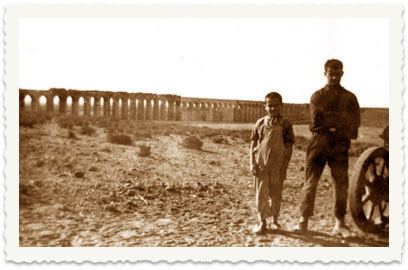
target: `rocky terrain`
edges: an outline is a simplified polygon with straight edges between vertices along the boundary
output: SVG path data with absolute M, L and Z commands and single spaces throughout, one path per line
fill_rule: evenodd
M 260 236 L 252 234 L 252 226 L 257 224 L 253 181 L 248 168 L 249 135 L 252 124 L 214 124 L 147 122 L 136 122 L 59 118 L 46 118 L 40 121 L 23 115 L 20 119 L 19 171 L 20 177 L 19 204 L 19 220 L 20 246 L 165 246 L 245 246 L 388 246 L 388 236 L 363 233 L 358 230 L 348 212 L 347 221 L 355 236 L 345 239 L 330 234 L 334 222 L 332 213 L 333 191 L 329 169 L 325 169 L 318 187 L 315 216 L 310 221 L 310 233 L 299 235 L 290 232 L 298 219 L 298 204 L 305 171 L 304 167 L 306 143 L 310 135 L 305 125 L 294 126 L 297 140 L 284 186 L 280 221 L 283 229 Z M 358 143 L 354 145 L 350 165 L 350 172 L 357 156 L 369 145 L 381 145 L 382 141 L 378 136 L 383 128 L 361 127 Z M 186 143 L 186 138 L 197 138 L 203 145 Z

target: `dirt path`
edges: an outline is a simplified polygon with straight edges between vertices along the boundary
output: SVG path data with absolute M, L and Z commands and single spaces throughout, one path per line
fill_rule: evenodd
M 291 230 L 298 218 L 298 201 L 303 179 L 305 153 L 295 149 L 284 186 L 281 219 L 282 230 L 257 237 L 251 230 L 256 221 L 254 190 L 248 170 L 248 143 L 238 138 L 227 137 L 228 144 L 216 144 L 209 138 L 204 139 L 203 151 L 187 149 L 180 146 L 183 136 L 174 134 L 159 136 L 135 142 L 133 146 L 114 145 L 108 142 L 103 129 L 97 128 L 97 133 L 91 136 L 77 134 L 78 140 L 68 139 L 67 130 L 59 127 L 53 122 L 36 128 L 20 128 L 20 246 L 27 246 L 315 246 L 388 246 L 388 238 L 359 232 L 348 214 L 347 221 L 356 237 L 345 239 L 329 235 L 333 224 L 332 210 L 332 190 L 329 173 L 326 169 L 318 187 L 315 216 L 310 221 L 310 233 L 303 235 L 292 234 Z M 138 143 L 149 144 L 152 150 L 150 157 L 138 157 Z

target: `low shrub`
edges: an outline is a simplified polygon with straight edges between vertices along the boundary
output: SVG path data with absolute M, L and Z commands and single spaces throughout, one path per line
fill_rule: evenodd
M 119 144 L 124 145 L 130 145 L 132 144 L 132 140 L 130 136 L 128 134 L 118 133 L 116 134 L 109 134 L 108 137 L 108 141 L 111 143 Z
M 134 135 L 136 139 L 148 139 L 152 138 L 152 134 L 151 130 L 139 130 L 141 131 L 136 131 Z
M 201 150 L 203 143 L 197 136 L 189 136 L 185 138 L 182 143 L 182 146 L 186 148 L 191 149 Z
M 41 125 L 45 123 L 50 120 L 51 120 L 52 116 L 44 112 L 31 112 L 25 111 L 27 112 L 20 112 L 19 115 L 19 126 L 24 127 L 33 128 L 35 124 L 36 125 Z
M 95 133 L 96 131 L 95 129 L 89 126 L 87 125 L 89 124 L 84 124 L 81 129 L 80 132 L 81 135 L 91 135 Z
M 142 157 L 146 157 L 150 156 L 151 151 L 151 147 L 147 145 L 139 145 L 139 149 L 138 156 Z
M 108 120 L 104 118 L 98 118 L 95 122 L 96 126 L 100 128 L 106 128 L 110 126 L 110 124 L 109 120 Z
M 105 129 L 104 127 L 104 132 L 107 134 L 113 134 L 117 132 L 117 130 L 112 127 L 106 127 Z
M 78 116 L 63 116 L 57 118 L 57 125 L 62 128 L 71 129 L 75 126 L 82 126 L 84 123 L 84 119 Z
M 68 138 L 71 139 L 77 140 L 78 139 L 76 135 L 72 130 L 68 130 Z
M 163 136 L 169 136 L 171 134 L 171 130 L 167 128 L 168 129 L 166 129 L 160 134 Z
M 214 137 L 212 140 L 214 143 L 219 144 L 228 144 L 228 140 L 224 138 L 221 136 L 216 136 L 218 137 Z
M 241 129 L 243 130 L 232 130 L 228 131 L 227 129 L 224 134 L 232 137 L 236 139 L 238 139 L 246 143 L 249 143 L 250 141 L 251 134 L 251 130 L 247 130 Z

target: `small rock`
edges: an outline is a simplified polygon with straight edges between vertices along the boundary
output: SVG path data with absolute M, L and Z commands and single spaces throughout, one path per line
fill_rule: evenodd
M 121 211 L 116 208 L 112 202 L 108 205 L 106 207 L 105 205 L 105 210 L 108 211 L 115 213 L 120 213 Z
M 134 190 L 130 190 L 127 192 L 127 196 L 132 197 L 136 195 L 136 192 Z
M 42 182 L 38 181 L 34 181 L 34 185 L 38 187 L 41 187 L 42 186 Z
M 96 188 L 100 188 L 102 186 L 101 183 L 97 182 L 99 183 L 97 183 L 93 186 Z
M 27 230 L 38 231 L 44 230 L 48 227 L 44 224 L 40 223 L 30 223 L 32 224 L 25 225 L 25 227 Z
M 168 224 L 172 222 L 173 221 L 169 218 L 160 218 L 162 219 L 158 219 L 156 222 L 156 224 L 160 226 L 161 225 L 163 226 Z M 191 219 L 190 222 L 192 222 Z
M 39 160 L 36 164 L 35 163 L 36 167 L 41 167 L 46 163 L 42 160 L 40 162 Z
M 103 148 L 101 151 L 109 153 L 111 153 L 111 150 L 108 148 Z
M 100 203 L 102 204 L 106 204 L 108 200 L 107 198 L 103 197 L 100 199 Z
M 69 163 L 65 165 L 66 168 L 71 169 L 73 168 L 73 165 L 70 163 Z
M 236 220 L 235 219 L 234 224 L 241 224 L 245 222 L 245 221 L 242 217 L 241 219 Z
M 83 178 L 84 177 L 84 173 L 79 171 L 80 172 L 75 172 L 74 176 L 77 178 Z
M 93 166 L 88 170 L 94 172 L 98 171 L 98 169 L 94 166 Z
M 299 171 L 304 171 L 305 169 L 305 167 L 301 166 L 300 168 L 299 166 Z
M 49 239 L 57 239 L 60 235 L 57 233 L 50 231 L 43 231 L 39 232 L 39 237 Z
M 138 236 L 140 234 L 137 231 L 127 230 L 123 231 L 122 230 L 119 234 L 119 236 L 125 239 L 128 239 L 133 238 Z
M 138 207 L 137 206 L 137 204 L 133 203 L 135 202 L 130 201 L 128 202 L 127 203 L 128 208 Z
M 208 163 L 212 166 L 220 166 L 221 162 L 220 164 L 220 161 L 215 161 L 213 160 Z

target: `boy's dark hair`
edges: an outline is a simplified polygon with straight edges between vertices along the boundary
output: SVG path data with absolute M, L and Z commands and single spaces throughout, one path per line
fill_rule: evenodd
M 283 101 L 282 103 L 282 97 L 279 93 L 275 92 L 271 92 L 269 93 L 265 96 L 265 100 L 268 99 L 278 99 L 282 105 Z
M 327 60 L 324 67 L 324 68 L 326 72 L 328 68 L 335 69 L 339 69 L 343 70 L 343 64 L 340 60 L 336 59 L 331 59 Z

